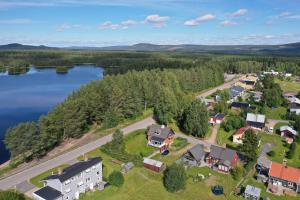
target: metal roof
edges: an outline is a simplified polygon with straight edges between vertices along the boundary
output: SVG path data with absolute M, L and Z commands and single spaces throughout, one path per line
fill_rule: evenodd
M 247 185 L 245 190 L 245 194 L 252 195 L 250 196 L 260 197 L 261 191 L 261 189 L 250 185 Z
M 170 128 L 163 125 L 158 125 L 154 124 L 149 127 L 148 135 L 150 136 L 154 136 L 158 138 L 166 139 L 172 131 Z
M 265 123 L 265 115 L 260 114 L 248 113 L 247 112 L 247 116 L 246 121 L 254 122 Z
M 40 189 L 33 193 L 36 195 L 46 200 L 52 200 L 57 199 L 57 198 L 62 196 L 62 193 L 59 191 L 51 187 L 47 186 L 44 187 Z
M 92 158 L 86 161 L 81 161 L 65 169 L 64 169 L 62 174 L 56 174 L 49 176 L 43 180 L 55 179 L 59 179 L 62 183 L 63 182 L 73 177 L 87 169 L 101 162 L 103 160 L 99 157 L 94 157 L 96 158 Z

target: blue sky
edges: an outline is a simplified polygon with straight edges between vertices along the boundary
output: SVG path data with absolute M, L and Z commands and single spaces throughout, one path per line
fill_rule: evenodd
M 223 44 L 227 45 L 234 44 L 278 44 L 296 42 L 300 42 L 300 0 L 162 0 L 55 0 L 0 0 L 0 44 L 4 44 L 16 42 L 25 44 L 59 46 L 102 46 L 136 44 L 142 42 L 160 44 L 203 44 L 216 45 Z

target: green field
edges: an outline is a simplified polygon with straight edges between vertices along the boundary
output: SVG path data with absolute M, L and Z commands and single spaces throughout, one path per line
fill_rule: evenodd
M 284 92 L 295 92 L 300 91 L 300 83 L 295 81 L 295 79 L 287 80 L 282 80 L 276 79 L 275 82 L 279 84 L 280 84 L 281 87 Z
M 266 111 L 265 111 L 267 119 L 280 119 L 278 120 L 284 119 L 282 120 L 286 119 L 287 112 L 287 108 L 283 107 L 273 108 L 266 107 Z
M 146 133 L 146 129 L 141 129 L 143 130 L 138 130 L 125 137 L 126 143 L 126 151 L 131 154 L 136 154 L 141 155 L 144 157 L 146 157 L 152 154 L 157 149 L 151 146 L 148 146 L 147 143 Z
M 267 142 L 271 142 L 275 144 L 276 145 L 273 149 L 274 153 L 275 151 L 275 156 L 273 157 L 269 157 L 270 160 L 280 163 L 282 163 L 284 159 L 286 159 L 289 166 L 296 167 L 300 167 L 300 144 L 297 144 L 297 145 L 294 157 L 292 159 L 288 159 L 285 157 L 288 150 L 289 150 L 287 146 L 285 146 L 285 142 L 283 138 L 280 136 L 276 134 L 272 134 L 272 135 L 264 133 L 260 133 L 261 138 L 262 140 L 262 144 L 264 144 Z

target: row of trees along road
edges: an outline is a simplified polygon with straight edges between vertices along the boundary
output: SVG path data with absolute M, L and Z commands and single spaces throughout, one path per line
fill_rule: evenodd
M 22 123 L 12 128 L 8 129 L 5 140 L 6 146 L 10 151 L 13 160 L 19 160 L 23 161 L 41 157 L 58 145 L 67 138 L 78 138 L 88 131 L 89 127 L 94 124 L 107 128 L 115 126 L 120 122 L 127 119 L 131 119 L 141 115 L 145 108 L 154 108 L 155 111 L 162 123 L 168 122 L 171 117 L 178 118 L 182 113 L 187 101 L 185 97 L 189 94 L 197 92 L 223 83 L 223 72 L 222 68 L 214 66 L 208 67 L 198 67 L 187 69 L 146 70 L 141 72 L 132 71 L 122 75 L 106 76 L 100 81 L 94 81 L 70 95 L 64 102 L 60 104 L 46 115 L 41 117 L 38 122 L 34 122 Z

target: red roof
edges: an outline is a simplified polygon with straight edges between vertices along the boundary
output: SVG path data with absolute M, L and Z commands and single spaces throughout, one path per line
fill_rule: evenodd
M 295 183 L 300 183 L 300 169 L 295 168 L 286 166 L 283 165 L 275 162 L 272 162 L 269 174 L 270 176 L 284 180 Z
M 234 135 L 243 135 L 248 128 L 249 127 L 243 127 L 241 128 L 236 131 Z

